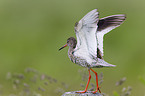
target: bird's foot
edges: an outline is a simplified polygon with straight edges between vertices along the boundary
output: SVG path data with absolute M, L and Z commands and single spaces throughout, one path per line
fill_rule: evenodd
M 75 93 L 86 93 L 88 91 L 84 90 L 86 91 L 79 91 Z
M 101 92 L 100 88 L 99 86 L 96 90 L 96 91 L 91 92 L 94 94 L 99 90 L 100 94 Z

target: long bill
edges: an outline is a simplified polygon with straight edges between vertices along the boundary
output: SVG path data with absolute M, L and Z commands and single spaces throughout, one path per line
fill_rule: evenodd
M 67 44 L 64 45 L 64 46 L 59 49 L 59 51 L 67 46 Z

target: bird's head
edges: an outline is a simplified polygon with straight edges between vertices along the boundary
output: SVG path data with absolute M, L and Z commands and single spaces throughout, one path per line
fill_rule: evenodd
M 58 50 L 60 50 L 66 47 L 66 46 L 70 46 L 69 47 L 74 49 L 76 46 L 77 42 L 75 38 L 73 37 L 71 37 L 67 39 L 67 44 L 66 44 L 62 47 Z

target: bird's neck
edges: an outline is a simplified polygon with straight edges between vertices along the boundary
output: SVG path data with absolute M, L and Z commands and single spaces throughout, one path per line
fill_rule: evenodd
M 70 53 L 74 51 L 74 48 L 73 47 L 69 47 L 68 52 Z
M 75 61 L 75 57 L 73 53 L 74 53 L 74 48 L 73 47 L 69 47 L 68 51 L 68 55 L 71 61 L 75 63 L 74 59 Z

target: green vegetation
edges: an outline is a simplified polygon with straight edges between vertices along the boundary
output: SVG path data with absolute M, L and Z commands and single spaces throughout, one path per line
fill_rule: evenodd
M 11 91 L 6 93 L 8 96 L 48 96 L 52 95 L 52 94 L 57 96 L 58 95 L 62 95 L 66 90 L 70 88 L 69 85 L 64 82 L 59 81 L 56 79 L 52 77 L 45 74 L 41 73 L 37 70 L 32 68 L 27 68 L 21 73 L 14 73 L 8 72 L 6 76 L 7 83 L 8 82 L 12 82 L 9 85 L 9 87 Z M 123 87 L 122 91 L 118 93 L 115 90 L 113 93 L 114 96 L 130 96 L 132 88 L 129 85 L 128 88 L 124 87 Z M 83 83 L 88 81 L 87 80 L 88 74 L 85 72 L 88 70 L 79 70 L 79 72 L 81 76 Z M 119 87 L 126 81 L 126 79 L 125 77 L 123 78 L 117 82 L 116 81 L 116 86 Z M 100 73 L 98 76 L 100 83 L 99 81 L 99 85 L 101 85 L 103 81 L 103 73 Z M 95 89 L 95 84 L 93 83 L 91 83 L 91 88 L 87 90 L 90 91 L 94 91 Z M 85 85 L 81 83 L 80 85 L 84 90 L 85 86 Z M 102 92 L 103 96 L 109 96 L 111 95 L 105 94 L 107 93 L 103 93 Z M 5 93 L 4 93 L 2 92 L 3 88 L 1 88 L 1 95 L 3 96 Z M 114 83 L 113 87 L 115 85 Z M 120 95 L 118 94 L 120 93 Z

